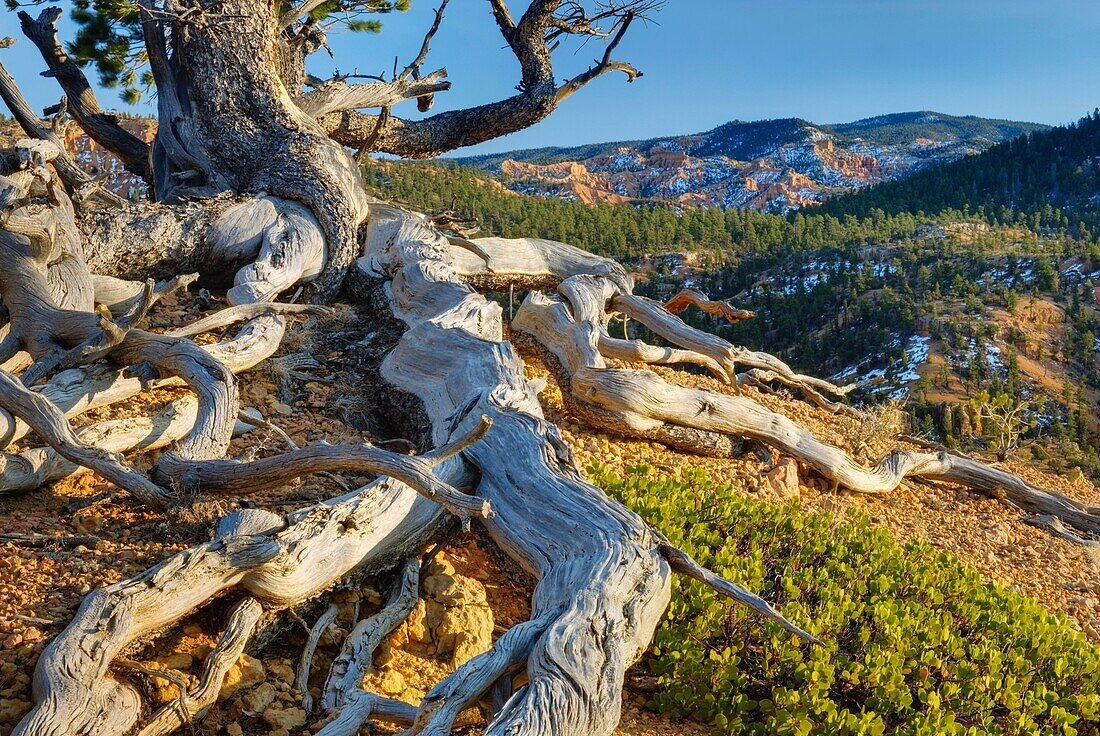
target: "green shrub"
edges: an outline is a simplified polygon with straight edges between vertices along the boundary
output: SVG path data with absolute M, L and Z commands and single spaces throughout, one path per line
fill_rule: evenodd
M 774 624 L 760 620 L 699 583 L 678 576 L 671 605 L 644 666 L 659 678 L 660 688 L 650 705 L 675 717 L 694 716 L 728 734 L 1100 734 L 1100 649 L 1030 598 L 982 579 L 956 559 L 923 543 L 899 545 L 888 532 L 871 528 L 866 518 L 838 520 L 830 515 L 752 501 L 696 472 L 680 478 L 659 477 L 643 466 L 620 478 L 597 466 L 591 470 L 595 482 L 668 535 L 671 541 L 720 574 L 745 585 L 776 604 L 788 618 L 826 642 L 822 647 L 809 647 Z

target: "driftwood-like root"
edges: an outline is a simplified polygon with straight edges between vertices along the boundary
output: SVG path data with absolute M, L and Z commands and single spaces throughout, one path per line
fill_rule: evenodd
M 200 489 L 210 492 L 243 494 L 275 486 L 308 474 L 341 470 L 382 475 L 404 482 L 416 488 L 465 523 L 472 517 L 485 518 L 492 514 L 489 502 L 460 492 L 440 481 L 433 475 L 434 468 L 484 436 L 491 426 L 491 421 L 484 417 L 481 421 L 466 430 L 437 452 L 418 456 L 402 455 L 367 445 L 341 445 L 319 444 L 290 451 L 280 455 L 246 462 L 227 460 L 208 460 L 188 461 L 175 456 L 161 459 L 153 473 L 181 492 Z
M 85 600 L 71 624 L 47 646 L 39 660 L 35 676 L 36 706 L 13 731 L 19 736 L 61 733 L 85 736 L 120 736 L 132 730 L 142 713 L 140 694 L 130 685 L 109 675 L 109 666 L 128 646 L 180 619 L 220 594 L 236 589 L 259 600 L 267 611 L 291 606 L 316 595 L 358 567 L 386 569 L 396 555 L 404 557 L 419 550 L 439 530 L 439 506 L 419 499 L 412 489 L 388 478 L 333 500 L 292 513 L 285 520 L 269 512 L 244 515 L 239 525 L 231 517 L 218 525 L 223 536 L 172 557 L 136 577 L 93 592 Z M 463 474 L 460 467 L 453 464 L 443 471 L 457 480 Z
M 63 414 L 45 398 L 23 386 L 19 381 L 5 371 L 0 371 L 0 405 L 21 418 L 61 456 L 74 464 L 88 467 L 145 503 L 155 507 L 163 507 L 171 501 L 171 494 L 155 484 L 144 475 L 129 468 L 117 454 L 91 445 L 81 440 L 72 430 Z
M 308 208 L 295 202 L 274 197 L 260 196 L 229 208 L 211 227 L 207 236 L 234 253 L 255 253 L 255 259 L 237 272 L 227 296 L 232 304 L 245 304 L 271 300 L 279 293 L 298 283 L 316 278 L 324 267 L 327 257 L 326 240 L 323 228 Z
M 63 371 L 39 387 L 36 392 L 46 398 L 68 418 L 93 409 L 111 405 L 127 399 L 149 388 L 184 386 L 183 380 L 177 377 L 148 379 L 103 363 L 85 368 Z M 253 367 L 274 353 L 278 347 L 285 330 L 285 321 L 279 317 L 260 317 L 246 324 L 235 339 L 202 346 L 214 359 L 236 373 Z M 0 407 L 0 448 L 24 437 L 30 430 L 28 424 Z
M 302 696 L 302 707 L 308 713 L 313 712 L 313 697 L 309 687 L 309 677 L 311 672 L 313 659 L 320 640 L 329 626 L 336 621 L 338 614 L 338 607 L 334 604 L 330 604 L 310 629 L 296 673 L 295 686 Z
M 372 720 L 402 726 L 408 726 L 414 722 L 417 712 L 416 707 L 402 701 L 388 698 L 359 689 L 349 694 L 348 701 L 332 720 L 317 732 L 316 736 L 357 736 L 363 726 Z
M 790 455 L 841 486 L 862 493 L 886 493 L 895 490 L 907 476 L 958 483 L 970 489 L 1002 497 L 1028 513 L 1053 515 L 1080 532 L 1100 535 L 1100 517 L 1084 505 L 1061 494 L 1034 486 L 1013 473 L 1000 470 L 963 456 L 942 452 L 933 454 L 897 449 L 872 468 L 864 467 L 842 450 L 823 442 L 795 422 L 743 396 L 734 396 L 670 384 L 652 371 L 608 368 L 599 349 L 599 337 L 608 304 L 617 309 L 626 303 L 635 317 L 652 328 L 665 326 L 665 337 L 705 349 L 706 335 L 684 325 L 670 329 L 679 319 L 670 315 L 662 316 L 656 303 L 616 294 L 616 285 L 598 276 L 581 275 L 564 281 L 558 288 L 565 301 L 536 292 L 528 296 L 517 314 L 512 326 L 534 337 L 552 352 L 568 374 L 568 391 L 576 401 L 601 409 L 618 420 L 604 427 L 613 432 L 645 433 L 669 424 L 757 440 Z M 794 380 L 811 392 L 823 386 L 795 375 Z
M 728 383 L 734 380 L 737 364 L 771 372 L 777 380 L 793 388 L 807 386 L 819 392 L 824 392 L 836 396 L 844 396 L 856 388 L 856 384 L 842 387 L 815 377 L 797 373 L 776 357 L 766 353 L 732 345 L 718 336 L 701 331 L 686 324 L 677 316 L 665 310 L 661 304 L 648 298 L 627 293 L 617 293 L 611 300 L 611 308 L 637 321 L 669 342 L 682 348 L 711 357 L 726 369 Z
M 387 206 L 372 208 L 366 255 L 359 263 L 373 275 L 389 277 L 393 311 L 409 328 L 382 364 L 382 377 L 398 388 L 425 397 L 425 408 L 435 427 L 488 414 L 494 424 L 485 437 L 462 454 L 481 471 L 476 494 L 492 503 L 494 515 L 480 522 L 500 548 L 538 580 L 532 601 L 537 623 L 517 630 L 504 644 L 520 639 L 523 645 L 489 658 L 508 662 L 504 667 L 486 666 L 486 659 L 471 661 L 439 693 L 454 704 L 439 711 L 438 733 L 446 732 L 451 712 L 475 701 L 515 663 L 526 659 L 527 686 L 513 695 L 486 730 L 486 734 L 610 734 L 618 722 L 625 668 L 642 654 L 669 599 L 671 569 L 659 549 L 660 541 L 640 518 L 584 481 L 558 431 L 543 420 L 535 387 L 525 379 L 521 362 L 502 337 L 501 309 L 468 288 L 467 281 L 449 262 L 459 250 L 422 217 Z M 434 729 L 428 707 L 420 719 L 421 727 Z M 534 508 L 553 509 L 549 514 L 531 514 Z M 594 259 L 587 255 L 581 267 L 587 269 Z
M 194 424 L 199 408 L 197 398 L 184 395 L 151 416 L 98 422 L 82 428 L 75 433 L 81 442 L 109 453 L 123 453 L 136 450 L 145 451 L 167 447 L 183 438 Z M 90 467 L 71 461 L 51 447 L 25 449 L 17 454 L 0 454 L 0 494 L 32 490 L 49 483 L 92 471 Z M 234 428 L 235 435 L 252 430 L 252 425 L 240 420 Z
M 181 687 L 179 700 L 163 706 L 152 715 L 148 723 L 138 732 L 138 736 L 165 736 L 183 726 L 201 718 L 216 701 L 230 668 L 238 659 L 244 650 L 263 614 L 263 607 L 255 598 L 247 597 L 236 606 L 230 615 L 226 630 L 204 662 L 203 670 L 196 688 L 190 692 Z
M 420 566 L 416 557 L 408 559 L 401 569 L 393 589 L 382 610 L 373 616 L 356 623 L 344 643 L 341 652 L 332 662 L 322 696 L 322 707 L 326 710 L 338 710 L 347 706 L 355 693 L 361 691 L 360 682 L 371 667 L 374 653 L 385 637 L 394 631 L 413 611 L 418 598 Z

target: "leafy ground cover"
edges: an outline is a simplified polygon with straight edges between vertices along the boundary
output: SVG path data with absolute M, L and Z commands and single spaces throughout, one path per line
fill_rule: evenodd
M 670 610 L 645 665 L 660 683 L 651 705 L 675 717 L 693 716 L 714 725 L 718 733 L 787 734 L 1100 734 L 1100 649 L 1034 600 L 997 583 L 987 582 L 952 556 L 919 542 L 902 545 L 863 518 L 840 520 L 827 513 L 804 513 L 795 505 L 776 506 L 746 498 L 731 487 L 712 484 L 703 473 L 687 471 L 678 478 L 660 476 L 648 468 L 638 467 L 620 477 L 597 465 L 590 472 L 596 482 L 659 528 L 704 564 L 764 595 L 826 644 L 810 649 L 776 626 L 763 623 L 693 581 L 676 580 Z

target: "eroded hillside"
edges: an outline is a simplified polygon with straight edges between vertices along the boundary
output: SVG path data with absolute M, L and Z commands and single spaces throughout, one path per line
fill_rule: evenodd
M 586 203 L 656 201 L 688 206 L 741 207 L 770 212 L 785 212 L 821 202 L 835 195 L 903 177 L 915 171 L 981 151 L 998 142 L 1044 127 L 1031 124 L 948 116 L 930 111 L 882 116 L 839 125 L 818 125 L 799 119 L 728 123 L 702 134 L 567 148 L 548 148 L 460 159 L 460 163 L 489 170 L 517 192 L 579 200 Z

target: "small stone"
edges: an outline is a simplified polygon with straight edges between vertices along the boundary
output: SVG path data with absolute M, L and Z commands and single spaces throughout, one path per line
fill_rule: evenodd
M 193 658 L 191 654 L 185 653 L 173 653 L 156 658 L 158 663 L 166 667 L 177 671 L 186 672 L 191 669 L 193 662 Z
M 244 694 L 241 699 L 242 704 L 249 715 L 254 715 L 262 712 L 275 700 L 277 693 L 275 686 L 269 682 L 265 682 Z
M 1067 480 L 1075 486 L 1088 488 L 1092 486 L 1082 469 L 1078 466 L 1073 466 L 1066 475 Z
M 398 695 L 404 692 L 406 688 L 405 678 L 401 673 L 394 669 L 390 668 L 383 671 L 376 680 L 380 691 L 388 695 Z
M 284 729 L 288 732 L 294 731 L 305 725 L 307 719 L 306 712 L 300 708 L 283 708 L 278 703 L 267 708 L 263 713 L 262 717 L 265 722 L 272 727 L 278 729 Z
M 383 599 L 379 591 L 370 584 L 364 583 L 360 589 L 360 593 L 363 599 L 372 605 L 380 605 Z
M 279 681 L 284 683 L 291 684 L 295 683 L 296 674 L 295 670 L 283 660 L 269 660 L 265 662 L 267 671 Z
M 780 499 L 785 500 L 796 499 L 800 497 L 799 480 L 797 463 L 792 457 L 782 457 L 773 469 L 766 474 L 765 479 L 766 488 Z
M 229 669 L 219 694 L 219 701 L 225 701 L 239 690 L 250 688 L 263 682 L 265 678 L 264 664 L 260 660 L 243 653 Z
M 439 575 L 455 575 L 455 567 L 447 560 L 437 556 L 426 568 L 426 575 L 429 577 Z
M 277 413 L 283 416 L 289 416 L 293 415 L 293 408 L 283 402 L 275 401 L 270 404 L 270 408 Z
M 229 724 L 225 727 L 225 731 L 228 736 L 243 736 L 244 731 L 242 727 L 238 723 L 234 722 Z
M 6 699 L 0 699 L 0 724 L 9 725 L 15 724 L 31 709 L 32 705 L 30 702 L 22 699 Z
M 987 538 L 996 543 L 1002 545 L 1008 545 L 1011 540 L 1006 524 L 1000 523 L 986 529 L 984 533 Z
M 420 598 L 406 621 L 407 641 L 414 643 L 427 643 L 431 641 L 431 634 L 426 624 L 427 613 L 426 608 L 426 602 Z

